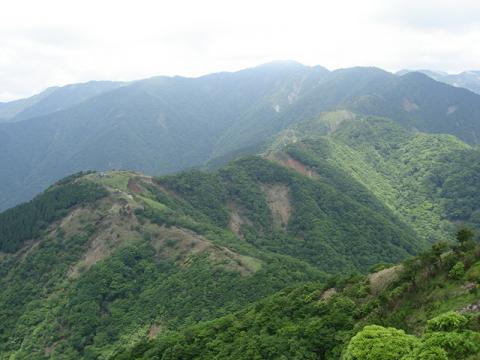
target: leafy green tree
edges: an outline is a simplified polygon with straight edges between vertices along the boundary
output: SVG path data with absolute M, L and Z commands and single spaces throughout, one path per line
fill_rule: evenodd
M 404 331 L 393 328 L 387 328 L 376 325 L 370 325 L 365 327 L 351 339 L 344 356 L 343 360 L 397 360 L 410 353 L 418 344 L 418 339 L 411 335 L 407 335 Z
M 435 258 L 436 260 L 436 264 L 441 266 L 442 262 L 442 255 L 447 251 L 449 247 L 448 243 L 444 241 L 440 241 L 432 245 L 431 252 Z
M 474 233 L 471 229 L 467 228 L 462 228 L 457 232 L 456 237 L 458 241 L 460 244 L 464 244 L 469 241 L 473 239 L 474 235 Z
M 448 356 L 445 350 L 437 346 L 427 347 L 429 346 L 423 346 L 416 349 L 410 354 L 405 356 L 400 360 L 449 360 Z
M 463 329 L 466 324 L 467 324 L 468 320 L 465 316 L 453 311 L 448 312 L 440 315 L 432 319 L 427 322 L 427 329 L 426 327 L 427 332 L 444 331 L 457 331 Z
M 452 268 L 449 272 L 449 277 L 452 279 L 458 279 L 462 278 L 465 273 L 465 267 L 463 263 L 464 262 L 457 262 Z
M 457 242 L 458 240 L 459 250 L 462 251 L 468 251 L 474 248 L 475 244 L 474 240 L 474 234 L 473 230 L 469 228 L 463 227 L 457 232 L 456 236 Z

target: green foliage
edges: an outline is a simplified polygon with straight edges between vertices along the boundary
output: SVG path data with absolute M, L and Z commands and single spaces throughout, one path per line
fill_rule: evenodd
M 371 325 L 366 327 L 352 338 L 347 348 L 343 360 L 397 360 L 408 354 L 417 346 L 418 340 L 413 336 L 405 334 L 404 331 L 393 328 L 385 328 L 381 326 Z
M 480 356 L 480 333 L 467 330 L 460 332 L 455 331 L 451 332 L 434 332 L 425 334 L 422 340 L 422 345 L 420 346 L 420 350 L 426 349 L 439 348 L 443 349 L 447 355 L 449 359 L 466 359 L 472 356 Z
M 468 321 L 466 317 L 454 311 L 451 311 L 440 315 L 428 321 L 426 329 L 432 332 L 438 331 L 442 332 L 448 332 L 460 330 L 464 328 Z
M 0 357 L 39 359 L 46 357 L 70 359 L 144 358 L 149 359 L 237 359 L 270 358 L 336 359 L 366 352 L 383 357 L 410 348 L 404 359 L 458 359 L 476 355 L 478 338 L 475 322 L 455 313 L 440 314 L 476 303 L 478 295 L 474 290 L 464 291 L 462 279 L 476 280 L 479 251 L 469 232 L 458 232 L 459 244 L 447 255 L 448 245 L 438 239 L 452 239 L 452 222 L 461 221 L 474 228 L 478 209 L 476 168 L 460 161 L 461 153 L 476 165 L 476 151 L 449 136 L 414 134 L 383 118 L 356 119 L 349 123 L 332 118 L 326 130 L 334 133 L 328 137 L 304 139 L 272 157 L 278 160 L 295 159 L 317 176 L 308 177 L 264 158 L 248 156 L 210 173 L 195 170 L 142 182 L 138 191 L 129 189 L 130 172 L 114 178 L 76 175 L 60 182 L 30 203 L 0 215 L 0 230 L 8 234 L 0 243 L 9 254 L 0 254 Z M 99 217 L 80 224 L 77 228 L 55 226 L 78 205 L 85 205 Z M 289 220 L 279 224 L 268 191 L 276 188 L 286 189 Z M 105 251 L 104 258 L 87 265 L 83 258 L 91 247 Z M 195 241 L 178 244 L 179 240 L 164 233 L 169 229 L 185 231 Z M 370 270 L 387 273 L 379 287 L 373 274 L 367 277 L 345 273 Z M 101 184 L 116 188 L 105 201 L 105 208 L 96 209 L 93 202 L 107 194 Z M 420 255 L 391 270 L 388 265 L 416 253 Z M 34 237 L 39 243 L 13 254 Z M 375 324 L 364 331 L 372 335 L 372 345 L 359 329 Z M 128 237 L 117 229 L 124 222 L 128 224 Z M 384 349 L 377 346 L 381 339 L 392 339 Z M 234 213 L 240 219 L 238 229 L 231 225 Z M 430 250 L 420 252 L 432 241 L 438 241 Z M 346 350 L 352 336 L 359 343 Z M 424 335 L 418 339 L 401 331 Z M 338 275 L 325 281 L 325 273 Z M 300 285 L 311 280 L 326 282 Z M 160 328 L 157 339 L 149 339 Z M 111 247 L 97 245 L 103 240 Z
M 448 355 L 445 350 L 440 347 L 434 346 L 421 346 L 416 349 L 408 355 L 403 357 L 402 360 L 448 360 Z
M 245 220 L 240 230 L 245 240 L 258 248 L 298 258 L 331 273 L 338 271 L 353 270 L 365 271 L 372 265 L 382 261 L 396 262 L 419 249 L 415 244 L 413 232 L 375 198 L 362 186 L 331 166 L 321 167 L 322 181 L 310 179 L 260 157 L 245 157 L 213 173 L 194 171 L 158 178 L 157 182 L 181 199 L 175 199 L 174 203 L 160 194 L 157 200 L 185 213 L 204 223 L 208 221 L 213 225 L 224 227 L 229 225 L 232 210 L 227 205 L 240 209 Z M 288 191 L 288 204 L 282 204 L 291 215 L 289 221 L 281 228 L 276 227 L 262 186 L 268 187 L 274 185 L 283 185 Z M 179 224 L 179 218 L 176 214 L 156 213 L 155 217 L 160 223 Z M 350 246 L 355 238 L 355 247 Z
M 205 215 L 187 202 L 159 191 L 157 187 L 146 182 L 141 184 L 142 193 L 127 194 L 112 191 L 108 197 L 98 202 L 93 200 L 78 203 L 77 212 L 67 208 L 62 210 L 63 221 L 52 224 L 48 232 L 39 232 L 37 245 L 27 247 L 24 252 L 1 256 L 0 263 L 1 286 L 3 290 L 0 296 L 0 354 L 18 358 L 41 359 L 47 351 L 53 358 L 105 358 L 113 354 L 120 344 L 135 343 L 135 338 L 145 336 L 151 327 L 159 327 L 165 331 L 218 317 L 239 309 L 252 302 L 280 290 L 285 286 L 324 279 L 324 273 L 300 260 L 264 250 L 260 251 L 217 226 Z M 163 227 L 149 221 L 163 214 L 192 237 L 192 243 L 179 244 L 179 238 L 162 238 Z M 69 186 L 71 181 L 85 189 L 105 189 L 97 184 L 104 178 L 87 175 L 53 186 L 48 192 L 64 186 L 74 194 L 75 188 Z M 92 259 L 92 246 L 102 261 Z M 202 231 L 204 238 L 193 230 Z M 129 233 L 128 238 L 122 239 L 124 233 Z M 124 222 L 124 228 L 117 227 Z
M 28 240 L 32 240 L 36 237 L 54 221 L 64 216 L 71 207 L 92 202 L 106 196 L 107 192 L 103 187 L 93 183 L 87 182 L 74 182 L 72 181 L 83 174 L 79 174 L 70 177 L 70 178 L 59 183 L 29 202 L 6 211 L 0 214 L 0 251 L 9 252 L 14 252 L 22 247 L 23 243 Z
M 465 272 L 465 267 L 463 262 L 457 262 L 452 268 L 449 272 L 449 278 L 457 280 L 463 277 Z
M 45 298 L 62 288 L 62 283 L 69 269 L 80 257 L 87 248 L 89 236 L 85 230 L 70 237 L 57 236 L 53 238 L 46 238 L 32 251 L 25 256 L 24 260 L 20 257 L 18 263 L 5 261 L 0 261 L 0 272 L 2 276 L 0 282 L 1 291 L 0 296 L 0 353 L 20 347 L 26 335 L 35 329 L 42 320 L 53 314 L 53 309 L 44 302 Z
M 346 350 L 344 360 L 355 359 L 364 360 L 400 359 L 404 360 L 425 359 L 439 360 L 450 359 L 466 359 L 472 356 L 480 356 L 480 333 L 464 329 L 468 321 L 466 317 L 455 312 L 451 311 L 428 321 L 425 334 L 419 339 L 393 328 L 386 328 L 379 326 L 367 326 L 352 338 Z
M 429 242 L 454 239 L 454 224 L 460 221 L 474 227 L 479 226 L 475 215 L 480 212 L 480 198 L 477 189 L 480 183 L 478 165 L 480 158 L 479 150 L 470 147 L 451 136 L 441 135 L 430 135 L 409 131 L 389 119 L 358 116 L 354 119 L 347 119 L 340 124 L 330 136 L 322 136 L 305 134 L 303 139 L 295 144 L 289 153 L 294 157 L 323 175 L 328 174 L 324 169 L 330 167 L 343 172 L 363 185 L 383 204 L 392 209 L 400 219 L 414 228 L 419 237 Z
M 162 337 L 152 344 L 142 343 L 115 358 L 120 359 L 127 359 L 138 357 L 145 359 L 189 359 L 193 358 L 204 359 L 245 359 L 260 358 L 279 359 L 292 358 L 315 359 L 320 358 L 337 359 L 341 350 L 339 346 L 353 328 L 355 304 L 347 297 L 337 296 L 327 303 L 318 301 L 318 286 L 306 285 L 293 290 L 285 290 L 271 298 L 262 301 L 234 315 L 190 328 L 179 334 L 172 334 Z
M 288 359 L 292 358 L 313 359 L 387 359 L 398 360 L 431 359 L 440 360 L 473 359 L 480 354 L 480 333 L 477 325 L 478 317 L 468 317 L 452 310 L 478 300 L 475 296 L 461 292 L 461 285 L 446 278 L 448 265 L 441 262 L 432 273 L 423 267 L 415 267 L 416 286 L 412 286 L 411 276 L 405 276 L 407 266 L 404 262 L 402 273 L 390 280 L 385 289 L 376 294 L 361 291 L 371 280 L 362 276 L 338 277 L 331 278 L 326 285 L 311 284 L 284 290 L 258 302 L 240 311 L 210 322 L 203 323 L 158 336 L 154 341 L 145 339 L 132 346 L 123 348 L 112 358 L 117 360 L 130 359 L 248 359 L 257 358 Z M 442 288 L 445 293 L 438 297 L 438 284 L 443 284 Z M 405 329 L 412 333 L 424 335 L 418 337 L 407 334 Z M 408 316 L 415 316 L 415 320 L 410 320 Z M 397 324 L 404 329 L 396 329 Z

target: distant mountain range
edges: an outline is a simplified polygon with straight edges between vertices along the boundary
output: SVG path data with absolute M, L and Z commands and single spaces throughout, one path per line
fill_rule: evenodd
M 480 71 L 468 71 L 462 72 L 458 74 L 450 74 L 443 72 L 434 71 L 428 70 L 414 70 L 418 72 L 422 73 L 438 81 L 457 87 L 462 87 L 472 91 L 480 95 Z M 397 75 L 403 75 L 407 73 L 415 72 L 411 70 L 402 70 L 397 73 Z
M 0 103 L 0 122 L 15 122 L 59 111 L 66 109 L 104 92 L 118 88 L 126 84 L 121 82 L 99 81 L 92 81 L 87 83 L 67 85 L 62 87 L 52 87 L 32 97 L 4 103 Z
M 105 82 L 94 82 L 50 89 L 34 97 L 0 105 L 0 166 L 2 173 L 0 180 L 0 209 L 5 209 L 33 197 L 53 182 L 71 173 L 82 170 L 128 169 L 157 175 L 223 161 L 241 154 L 257 152 L 272 136 L 301 121 L 318 118 L 323 112 L 341 109 L 364 115 L 385 116 L 408 128 L 425 132 L 453 134 L 469 144 L 480 144 L 480 96 L 464 89 L 443 84 L 417 72 L 398 76 L 376 68 L 355 68 L 329 71 L 319 66 L 310 67 L 294 62 L 276 62 L 232 73 L 218 73 L 196 78 L 172 77 L 159 77 L 127 83 Z

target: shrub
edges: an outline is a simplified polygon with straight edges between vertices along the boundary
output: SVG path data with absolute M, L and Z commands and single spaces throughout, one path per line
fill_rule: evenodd
M 431 332 L 436 331 L 457 331 L 463 329 L 466 324 L 467 324 L 468 320 L 465 316 L 453 311 L 451 311 L 440 315 L 428 321 L 426 330 Z
M 449 272 L 449 277 L 452 279 L 458 279 L 462 278 L 465 273 L 465 267 L 463 263 L 464 262 L 457 262 L 452 268 Z

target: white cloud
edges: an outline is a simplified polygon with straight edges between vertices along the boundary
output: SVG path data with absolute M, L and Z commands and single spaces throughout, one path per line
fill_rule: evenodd
M 467 0 L 448 1 L 374 0 L 358 1 L 354 0 L 320 1 L 309 0 L 285 1 L 257 0 L 229 1 L 210 0 L 198 1 L 190 0 L 164 1 L 85 0 L 80 2 L 58 0 L 17 0 L 3 3 L 0 15 L 0 100 L 28 96 L 49 86 L 98 79 L 129 80 L 163 74 L 193 76 L 220 70 L 234 70 L 277 59 L 293 59 L 311 65 L 319 64 L 331 68 L 364 65 L 379 66 L 391 71 L 403 68 L 427 68 L 450 71 L 480 68 L 480 30 L 476 20 L 480 15 L 480 2 Z

